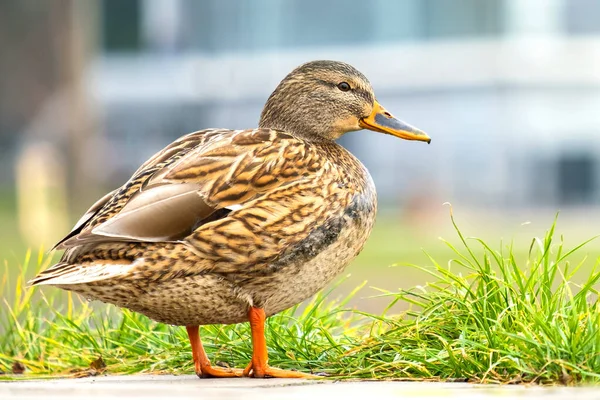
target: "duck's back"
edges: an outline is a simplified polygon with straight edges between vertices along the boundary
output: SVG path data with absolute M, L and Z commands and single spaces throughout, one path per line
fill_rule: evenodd
M 147 161 L 127 183 L 94 205 L 58 247 L 67 249 L 61 262 L 38 276 L 32 283 L 54 285 L 140 312 L 160 321 L 180 325 L 239 322 L 245 320 L 248 305 L 261 306 L 270 315 L 298 303 L 326 285 L 359 253 L 371 230 L 376 208 L 375 190 L 368 172 L 357 159 L 334 142 L 309 142 L 280 131 L 257 129 L 248 131 L 205 130 L 182 137 Z

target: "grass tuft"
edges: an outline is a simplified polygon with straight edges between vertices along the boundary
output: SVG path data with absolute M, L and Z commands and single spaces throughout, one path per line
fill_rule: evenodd
M 556 220 L 544 237 L 533 239 L 527 259 L 520 262 L 513 256 L 512 245 L 497 252 L 479 238 L 465 238 L 452 217 L 461 248 L 444 241 L 457 255 L 444 266 L 431 259 L 432 267 L 411 266 L 429 274 L 431 282 L 424 286 L 387 294 L 393 302 L 406 301 L 415 307 L 401 317 L 385 317 L 380 320 L 380 333 L 366 341 L 356 352 L 360 357 L 348 357 L 349 369 L 355 377 L 406 377 L 412 379 L 457 379 L 466 381 L 515 383 L 526 382 L 551 383 L 571 383 L 583 381 L 599 381 L 600 375 L 600 305 L 596 288 L 599 278 L 598 259 L 582 284 L 574 284 L 573 278 L 583 264 L 585 257 L 574 265 L 570 260 L 596 237 L 568 250 L 564 250 L 562 238 L 555 243 Z
M 597 289 L 600 273 L 597 259 L 589 271 L 580 271 L 585 260 L 585 248 L 595 237 L 570 249 L 564 248 L 563 239 L 555 234 L 556 220 L 543 238 L 533 238 L 525 259 L 516 259 L 512 244 L 495 249 L 480 239 L 465 237 L 452 218 L 458 237 L 458 245 L 445 241 L 455 256 L 444 265 L 429 256 L 431 266 L 403 266 L 426 272 L 431 279 L 426 285 L 381 294 L 390 298 L 390 305 L 380 316 L 346 309 L 346 303 L 360 288 L 341 301 L 327 301 L 328 292 L 321 293 L 308 303 L 276 315 L 268 320 L 267 335 L 271 365 L 311 372 L 325 372 L 334 377 L 382 379 L 437 380 L 462 380 L 476 382 L 527 382 L 568 384 L 600 381 L 600 306 Z M 91 305 L 75 296 L 50 289 L 42 291 L 25 287 L 25 281 L 50 263 L 40 255 L 34 262 L 29 251 L 14 277 L 7 264 L 0 285 L 0 370 L 9 373 L 17 364 L 25 367 L 25 377 L 56 375 L 79 376 L 98 373 L 98 367 L 110 374 L 149 373 L 191 373 L 193 369 L 189 344 L 184 329 L 156 323 L 136 313 L 105 306 Z M 248 324 L 203 327 L 201 332 L 207 351 L 214 362 L 243 367 L 249 362 L 251 349 Z M 411 308 L 401 315 L 387 315 L 395 303 L 407 303 Z M 15 379 L 16 375 L 4 375 L 5 379 Z

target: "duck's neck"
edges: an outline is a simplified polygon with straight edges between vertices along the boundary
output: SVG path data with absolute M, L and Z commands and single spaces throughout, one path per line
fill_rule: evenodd
M 336 139 L 331 138 L 331 139 L 324 137 L 317 133 L 307 129 L 298 129 L 293 127 L 289 127 L 283 124 L 270 124 L 259 124 L 259 128 L 265 128 L 282 131 L 290 134 L 295 137 L 309 142 L 320 143 L 327 142 L 331 142 Z
M 341 136 L 331 127 L 334 125 L 329 114 L 321 112 L 316 115 L 303 107 L 298 98 L 290 97 L 281 92 L 275 91 L 269 98 L 261 114 L 259 125 L 260 128 L 267 128 L 281 130 L 308 141 L 316 142 L 329 141 L 335 140 Z
M 331 142 L 336 140 L 345 132 L 336 132 L 328 127 L 328 124 L 312 119 L 301 116 L 295 115 L 297 113 L 283 114 L 279 114 L 274 119 L 272 114 L 266 114 L 263 112 L 259 124 L 259 128 L 266 128 L 284 131 L 294 136 L 310 142 Z

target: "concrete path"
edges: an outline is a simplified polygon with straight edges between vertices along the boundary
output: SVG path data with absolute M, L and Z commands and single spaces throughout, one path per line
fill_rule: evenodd
M 460 383 L 384 382 L 343 382 L 270 379 L 266 380 L 244 379 L 199 379 L 195 376 L 139 375 L 118 377 L 117 376 L 74 379 L 62 379 L 10 382 L 0 382 L 0 400 L 30 399 L 43 400 L 66 399 L 155 399 L 242 399 L 246 400 L 295 399 L 355 399 L 380 400 L 388 398 L 411 399 L 458 399 L 473 400 L 502 398 L 517 399 L 558 399 L 577 400 L 600 399 L 600 387 L 570 388 L 558 387 L 475 385 Z

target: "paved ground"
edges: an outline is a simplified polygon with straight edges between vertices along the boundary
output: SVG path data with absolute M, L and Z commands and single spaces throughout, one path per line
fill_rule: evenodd
M 234 399 L 241 398 L 245 400 L 294 399 L 375 399 L 379 400 L 389 398 L 414 399 L 489 399 L 502 398 L 535 400 L 536 399 L 560 399 L 577 400 L 600 399 L 600 387 L 573 388 L 557 387 L 474 385 L 462 383 L 379 382 L 340 382 L 295 380 L 213 379 L 199 379 L 195 376 L 165 376 L 140 375 L 120 377 L 102 377 L 75 379 L 63 379 L 11 382 L 0 382 L 0 400 L 29 399 L 43 400 L 64 399 L 122 399 L 136 398 L 151 399 L 166 398 L 203 400 L 208 399 Z

